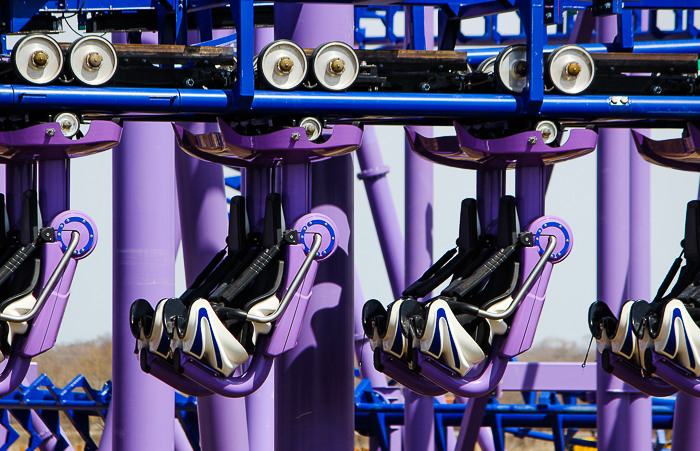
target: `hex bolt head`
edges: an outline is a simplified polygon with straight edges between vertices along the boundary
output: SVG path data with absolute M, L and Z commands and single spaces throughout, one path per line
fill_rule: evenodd
M 529 144 L 533 145 L 537 143 L 537 137 L 533 136 L 532 136 L 527 139 L 528 144 Z
M 49 58 L 48 54 L 45 52 L 40 50 L 34 52 L 31 57 L 31 64 L 38 68 L 42 68 L 46 66 L 48 62 Z
M 52 137 L 56 135 L 56 130 L 54 128 L 50 128 L 46 130 L 45 133 L 47 136 Z

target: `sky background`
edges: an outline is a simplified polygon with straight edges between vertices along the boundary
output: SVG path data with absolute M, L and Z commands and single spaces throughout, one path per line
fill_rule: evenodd
M 596 298 L 596 152 L 584 157 L 556 165 L 546 198 L 546 213 L 561 217 L 571 225 L 575 239 L 573 250 L 567 259 L 554 267 L 547 298 L 535 340 L 535 344 L 552 339 L 565 339 L 587 346 L 589 337 L 586 321 L 587 309 Z M 59 344 L 90 340 L 111 333 L 112 313 L 112 150 L 88 157 L 71 160 L 71 208 L 84 211 L 93 218 L 99 231 L 99 242 L 94 252 L 79 263 L 73 283 L 72 293 L 58 338 Z M 682 238 L 686 203 L 698 196 L 699 175 L 649 165 L 651 172 L 651 289 L 654 294 L 680 250 L 679 243 Z M 460 204 L 463 198 L 476 196 L 476 177 L 473 171 L 461 170 L 434 165 L 434 206 L 433 257 L 437 258 L 454 245 L 457 236 Z M 355 177 L 355 260 L 365 299 L 375 298 L 387 303 L 393 300 L 363 183 Z M 391 170 L 387 176 L 398 215 L 402 223 L 404 215 L 404 133 L 402 127 L 377 127 L 382 157 Z M 186 289 L 181 251 L 175 263 L 176 277 L 176 293 L 181 293 Z M 659 139 L 680 136 L 680 130 L 661 130 L 652 132 L 652 137 Z M 512 16 L 499 22 L 499 32 L 506 34 L 514 25 Z M 514 195 L 514 171 L 507 171 L 507 192 Z M 70 42 L 77 37 L 70 30 L 58 36 L 59 41 Z M 454 130 L 447 127 L 435 128 L 435 135 L 454 135 Z M 10 37 L 7 46 L 12 46 L 16 40 Z M 397 27 L 400 34 L 402 22 L 398 20 Z M 478 29 L 478 20 L 471 24 Z M 227 176 L 234 170 L 226 169 Z

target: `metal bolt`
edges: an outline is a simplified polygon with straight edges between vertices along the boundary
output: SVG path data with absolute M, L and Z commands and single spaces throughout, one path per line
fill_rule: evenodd
M 300 138 L 300 133 L 296 132 L 295 132 L 291 134 L 291 139 L 295 141 L 298 141 Z
M 50 128 L 45 131 L 45 134 L 50 137 L 55 136 L 56 132 L 57 131 L 53 128 Z
M 624 96 L 620 98 L 620 103 L 624 105 L 628 104 L 629 102 L 629 98 L 625 96 Z
M 334 58 L 336 59 L 332 59 L 329 63 L 329 69 L 332 75 L 340 75 L 344 73 L 345 69 L 345 63 L 342 59 L 338 58 Z
M 93 53 L 89 53 L 86 58 L 86 62 L 88 67 L 91 69 L 97 69 L 101 67 L 103 60 L 102 56 L 98 53 L 94 52 Z
M 606 9 L 610 9 L 612 6 L 612 4 L 608 2 L 609 3 L 605 3 L 604 6 Z
M 662 93 L 662 88 L 659 86 L 657 85 L 652 88 L 652 93 L 657 95 Z
M 185 79 L 184 83 L 186 87 L 194 87 L 195 83 L 193 79 L 192 78 L 189 78 Z
M 292 60 L 288 57 L 283 57 L 279 59 L 277 66 L 278 71 L 283 74 L 289 74 L 291 71 L 294 65 Z
M 537 137 L 533 136 L 532 136 L 527 139 L 528 144 L 529 144 L 533 145 L 537 143 Z
M 142 59 L 141 61 L 142 63 L 146 63 L 148 61 L 146 59 Z
M 581 70 L 581 68 L 579 64 L 575 62 L 571 62 L 566 66 L 566 70 L 567 74 L 568 75 L 572 77 L 576 77 L 580 74 Z
M 615 96 L 611 97 L 610 100 L 611 104 L 617 104 L 619 99 L 619 97 Z
M 42 68 L 46 66 L 48 62 L 49 57 L 48 54 L 43 51 L 39 50 L 34 52 L 31 57 L 31 61 L 34 66 L 38 68 Z
M 424 82 L 420 84 L 420 89 L 424 92 L 429 92 L 430 90 L 430 84 L 426 82 Z

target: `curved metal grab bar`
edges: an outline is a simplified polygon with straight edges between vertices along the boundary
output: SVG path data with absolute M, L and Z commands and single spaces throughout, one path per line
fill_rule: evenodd
M 270 315 L 263 317 L 249 314 L 235 309 L 232 314 L 248 321 L 259 323 L 269 323 L 280 317 L 291 300 L 299 285 L 307 273 L 311 263 L 321 247 L 322 239 L 321 234 L 314 234 L 313 243 L 303 262 L 299 271 L 294 278 L 291 284 L 284 295 L 276 311 Z
M 540 258 L 530 274 L 528 276 L 520 290 L 506 310 L 500 313 L 493 313 L 480 309 L 476 308 L 476 314 L 481 317 L 497 320 L 505 318 L 512 314 L 543 269 L 546 262 L 553 252 L 557 244 L 557 240 L 555 236 L 549 234 L 548 244 L 543 254 Z
M 72 231 L 71 239 L 67 248 L 51 276 L 42 290 L 35 304 L 29 312 L 21 316 L 13 316 L 0 313 L 0 320 L 11 322 L 24 322 L 30 320 L 36 315 L 48 298 L 58 280 L 62 275 L 67 265 L 69 260 L 78 246 L 80 235 L 78 231 Z

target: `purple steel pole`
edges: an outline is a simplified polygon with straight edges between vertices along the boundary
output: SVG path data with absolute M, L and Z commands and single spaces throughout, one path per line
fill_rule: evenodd
M 117 451 L 130 451 L 138 449 L 161 450 L 172 450 L 174 446 L 174 392 L 172 388 L 141 371 L 138 360 L 134 355 L 134 340 L 129 327 L 129 309 L 134 299 L 143 298 L 155 305 L 158 300 L 174 296 L 174 248 L 175 186 L 173 136 L 170 124 L 127 122 L 124 127 L 121 143 L 113 152 L 114 245 L 113 332 L 113 396 L 110 408 L 112 427 L 112 450 Z
M 628 130 L 602 129 L 599 134 L 598 151 L 598 299 L 605 301 L 613 312 L 618 312 L 625 299 L 625 289 L 630 269 L 630 169 L 630 138 Z M 597 367 L 597 413 L 598 449 L 602 451 L 621 451 L 648 448 L 651 438 L 650 423 L 646 424 L 645 404 L 638 399 L 638 392 L 604 371 L 599 360 Z M 598 18 L 596 30 L 598 42 L 612 42 L 618 32 L 616 16 Z M 632 422 L 641 420 L 643 424 L 638 425 Z
M 650 251 L 651 236 L 650 229 L 650 165 L 638 153 L 630 133 L 628 137 L 630 157 L 630 208 L 629 267 L 628 282 L 624 299 L 645 299 L 651 301 L 650 272 L 651 274 Z M 653 433 L 652 426 L 652 398 L 645 393 L 629 393 L 629 423 L 633 425 L 634 431 L 630 438 L 630 449 L 645 449 L 651 442 Z
M 282 169 L 282 185 L 287 188 L 282 193 L 288 222 L 296 218 L 309 198 L 303 193 L 309 189 L 312 210 L 329 216 L 338 227 L 339 250 L 319 267 L 313 292 L 296 348 L 277 358 L 275 377 L 275 450 L 316 450 L 325 449 L 354 450 L 353 357 L 353 238 L 351 234 L 353 221 L 353 168 L 352 157 L 348 155 L 312 164 L 310 186 L 303 167 Z M 275 7 L 275 37 L 290 39 L 303 47 L 315 47 L 325 42 L 335 40 L 353 44 L 353 5 L 305 4 L 289 4 L 277 3 Z M 297 192 L 302 195 L 298 200 L 292 197 Z M 301 186 L 291 185 L 296 180 Z
M 35 189 L 37 185 L 36 180 L 35 166 L 32 164 L 6 164 L 6 209 L 11 229 L 19 229 L 20 225 L 23 193 L 29 189 Z
M 545 207 L 546 173 L 544 164 L 537 166 L 516 167 L 516 203 L 520 226 L 522 231 L 533 220 L 544 215 Z
M 52 218 L 56 215 L 66 210 L 70 209 L 70 159 L 52 160 L 39 162 L 39 198 L 40 208 L 44 225 L 48 225 Z
M 412 152 L 407 141 L 405 143 L 405 283 L 410 283 L 419 278 L 432 263 L 433 193 L 433 168 L 431 163 L 419 157 Z M 404 388 L 405 410 L 404 414 L 403 443 L 405 451 L 433 451 L 435 447 L 434 432 L 435 428 L 434 411 L 434 398 L 419 395 Z M 426 44 L 421 43 L 420 37 L 416 36 L 416 43 L 410 43 L 408 39 L 405 44 L 419 51 L 424 44 L 426 50 L 432 50 L 434 44 L 433 21 L 433 7 L 426 7 L 423 12 L 424 16 L 423 24 L 416 23 L 416 34 L 422 25 L 424 34 L 423 39 Z M 415 127 L 416 131 L 425 136 L 432 136 L 432 129 L 428 127 Z M 414 15 L 406 10 L 406 36 L 410 35 L 411 24 L 409 22 Z
M 433 179 L 433 167 L 431 163 L 413 154 L 406 142 L 405 157 L 405 256 L 406 260 L 405 281 L 417 280 L 432 263 Z M 403 442 L 405 451 L 434 451 L 434 398 L 419 395 L 405 388 L 404 392 L 405 404 L 405 422 Z M 432 134 L 432 129 L 428 127 L 415 127 L 417 132 L 425 136 Z
M 394 298 L 397 299 L 405 288 L 404 278 L 405 274 L 405 252 L 400 225 L 386 175 L 390 170 L 383 163 L 375 127 L 366 126 L 362 144 L 356 153 L 361 171 L 357 178 L 364 182 L 371 210 Z
M 477 170 L 477 200 L 479 220 L 482 233 L 486 231 L 490 224 L 498 218 L 499 201 L 505 191 L 504 186 L 504 171 L 500 170 L 482 169 Z
M 197 159 L 183 152 L 175 145 L 175 164 L 180 222 L 186 280 L 189 286 L 214 255 L 225 246 L 228 231 L 227 208 L 222 166 Z M 202 451 L 248 450 L 248 431 L 246 425 L 246 411 L 244 399 L 225 398 L 217 395 L 198 399 L 197 406 Z M 189 130 L 194 133 L 216 132 L 219 128 L 214 124 L 191 124 Z

